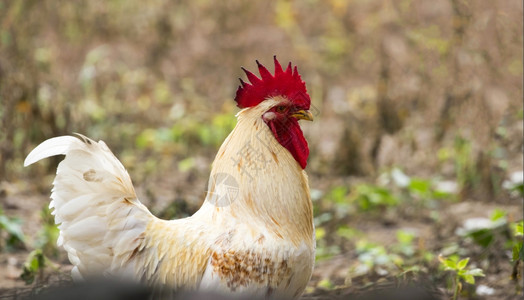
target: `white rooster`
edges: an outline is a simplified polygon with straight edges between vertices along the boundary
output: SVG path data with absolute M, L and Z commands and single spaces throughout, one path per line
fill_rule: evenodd
M 63 246 L 73 266 L 72 275 L 77 280 L 93 274 L 130 278 L 154 287 L 172 290 L 182 289 L 214 291 L 223 294 L 272 298 L 299 298 L 310 279 L 314 262 L 315 243 L 312 209 L 307 176 L 305 172 L 309 149 L 298 123 L 299 119 L 312 120 L 309 95 L 296 67 L 283 70 L 275 56 L 275 71 L 274 75 L 257 61 L 261 79 L 244 69 L 251 84 L 241 81 L 235 100 L 240 108 L 237 125 L 221 146 L 213 163 L 206 198 L 201 208 L 191 217 L 174 220 L 162 220 L 155 217 L 138 199 L 127 171 L 102 140 L 97 142 L 81 135 L 57 137 L 44 141 L 26 157 L 25 167 L 49 156 L 65 155 L 65 159 L 59 164 L 51 196 L 50 207 L 54 208 L 55 220 L 60 230 L 58 245 Z

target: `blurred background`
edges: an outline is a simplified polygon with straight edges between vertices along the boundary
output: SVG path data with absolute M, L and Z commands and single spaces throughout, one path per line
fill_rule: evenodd
M 515 298 L 522 290 L 519 251 L 522 247 L 523 91 L 523 10 L 521 1 L 403 0 L 211 1 L 207 0 L 185 1 L 150 0 L 144 1 L 55 1 L 13 0 L 0 2 L 0 272 L 0 293 L 12 294 L 55 282 L 69 282 L 67 256 L 54 246 L 57 232 L 46 207 L 56 166 L 61 158 L 46 160 L 24 170 L 22 162 L 31 149 L 46 138 L 77 132 L 105 141 L 129 171 L 142 201 L 159 217 L 176 218 L 193 214 L 203 201 L 211 164 L 218 147 L 236 124 L 235 93 L 242 66 L 255 71 L 257 58 L 271 70 L 273 54 L 284 64 L 290 61 L 297 65 L 311 95 L 316 121 L 302 124 L 311 152 L 307 170 L 314 200 L 317 231 L 317 266 L 306 297 L 327 297 L 333 293 L 357 293 L 360 288 L 389 280 L 427 279 L 444 295 L 453 295 L 461 281 L 460 296 Z M 468 257 L 470 263 L 460 269 L 457 262 Z

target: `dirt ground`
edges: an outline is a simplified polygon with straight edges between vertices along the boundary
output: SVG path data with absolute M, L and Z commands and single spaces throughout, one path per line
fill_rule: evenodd
M 361 231 L 369 241 L 388 246 L 395 243 L 395 232 L 400 229 L 409 230 L 416 233 L 420 238 L 417 243 L 432 252 L 442 248 L 445 243 L 456 242 L 457 237 L 453 233 L 466 219 L 489 216 L 496 208 L 509 212 L 508 218 L 517 220 L 521 217 L 522 206 L 519 202 L 495 203 L 470 200 L 457 203 L 449 203 L 440 208 L 440 221 L 431 220 L 430 215 L 431 211 L 416 211 L 417 216 L 411 215 L 398 216 L 397 214 L 385 217 L 351 215 L 346 224 Z M 396 276 L 368 273 L 363 276 L 351 278 L 351 282 L 347 281 L 347 276 L 353 262 L 357 260 L 357 254 L 354 249 L 344 249 L 341 253 L 316 264 L 311 281 L 302 299 L 332 299 L 338 297 L 347 298 L 364 296 L 374 291 L 403 286 L 409 291 L 414 287 L 421 287 L 436 299 L 448 299 L 451 295 L 445 281 L 441 278 L 432 277 L 431 270 L 421 276 L 406 281 Z M 22 249 L 13 253 L 0 253 L 0 299 L 15 299 L 40 292 L 51 286 L 71 284 L 69 273 L 71 267 L 62 248 L 58 258 L 52 260 L 54 267 L 45 271 L 40 279 L 28 286 L 20 277 L 23 263 L 31 249 Z M 22 228 L 29 239 L 34 238 L 41 226 L 40 208 L 48 204 L 49 195 L 44 191 L 51 186 L 51 176 L 40 185 L 35 186 L 30 182 L 2 183 L 1 201 L 6 210 L 7 215 L 20 217 L 25 221 Z M 478 279 L 477 283 L 486 285 L 494 289 L 494 294 L 487 296 L 476 296 L 475 299 L 520 299 L 516 292 L 520 285 L 510 278 L 514 267 L 503 253 L 490 258 L 490 268 L 486 273 L 486 277 Z M 160 190 L 149 196 L 156 199 L 153 205 L 146 195 L 146 187 L 138 187 L 137 191 L 145 203 L 154 207 L 164 207 L 177 196 L 173 189 Z M 205 179 L 199 178 L 184 190 L 185 199 L 197 198 L 204 192 L 197 187 L 204 187 Z M 328 278 L 336 287 L 327 289 L 319 286 L 319 281 Z M 196 203 L 188 209 L 189 213 L 197 208 L 200 203 Z M 160 186 L 168 186 L 171 178 Z M 405 285 L 413 281 L 417 285 Z M 434 264 L 438 264 L 435 257 Z
M 0 299 L 11 299 L 39 293 L 51 286 L 71 283 L 68 258 L 62 249 L 50 258 L 50 266 L 38 274 L 36 282 L 28 286 L 20 277 L 24 263 L 34 248 L 43 226 L 42 209 L 47 206 L 58 157 L 24 168 L 24 157 L 44 139 L 76 132 L 105 141 L 129 172 L 142 202 L 155 214 L 167 218 L 188 216 L 196 211 L 204 199 L 211 164 L 219 146 L 235 125 L 238 109 L 233 101 L 239 77 L 246 79 L 240 67 L 256 70 L 256 59 L 271 69 L 274 54 L 284 64 L 290 61 L 297 65 L 312 100 L 313 122 L 301 125 L 310 148 L 307 170 L 314 200 L 318 261 L 303 299 L 372 297 L 369 292 L 382 291 L 397 299 L 410 299 L 396 294 L 390 287 L 405 287 L 408 294 L 420 286 L 438 299 L 451 299 L 453 291 L 452 272 L 442 270 L 438 255 L 470 257 L 470 267 L 483 269 L 486 276 L 462 287 L 461 299 L 517 299 L 522 296 L 522 266 L 512 264 L 511 243 L 519 240 L 508 229 L 523 218 L 523 196 L 506 189 L 503 183 L 523 170 L 523 36 L 523 1 L 414 0 L 246 1 L 171 1 L 167 0 L 63 1 L 16 0 L 0 2 L 0 208 L 8 218 L 19 218 L 27 241 L 11 249 L 0 247 Z M 506 212 L 504 227 L 485 248 L 458 234 L 468 220 L 492 217 L 498 210 Z M 426 195 L 378 182 L 396 168 L 433 190 L 433 184 L 446 181 L 455 184 L 456 192 L 446 199 Z M 364 190 L 362 197 L 380 196 L 379 202 L 399 196 L 397 204 L 380 203 L 369 209 L 358 206 L 359 187 Z M 363 262 L 365 257 L 386 260 L 386 264 Z M 404 250 L 398 234 L 409 234 Z M 0 231 L 0 246 L 6 235 Z

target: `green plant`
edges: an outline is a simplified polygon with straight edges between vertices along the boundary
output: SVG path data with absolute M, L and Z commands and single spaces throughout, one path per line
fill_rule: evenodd
M 348 194 L 349 192 L 347 186 L 335 186 L 329 191 L 325 197 L 329 202 L 333 204 L 333 209 L 337 217 L 343 217 L 348 215 L 353 209 L 350 202 L 348 200 Z
M 516 287 L 516 293 L 521 295 L 522 291 L 522 267 L 521 267 L 524 262 L 524 249 L 523 245 L 524 233 L 524 222 L 522 219 L 521 221 L 512 223 L 511 226 L 514 238 L 512 242 L 512 251 L 513 271 L 511 276 L 514 281 L 517 282 Z
M 340 249 L 339 246 L 335 245 L 328 245 L 328 244 L 325 238 L 326 238 L 326 231 L 323 227 L 319 227 L 315 229 L 316 241 L 316 248 L 315 257 L 316 261 L 319 261 L 328 259 L 340 253 Z
M 478 268 L 467 268 L 470 258 L 466 258 L 459 260 L 457 256 L 452 256 L 448 258 L 439 255 L 438 259 L 439 259 L 441 265 L 445 271 L 450 271 L 453 273 L 454 291 L 453 296 L 453 300 L 458 299 L 459 294 L 462 289 L 462 281 L 470 284 L 475 284 L 475 277 L 484 277 L 485 275 L 482 269 Z
M 439 150 L 437 156 L 440 161 L 452 161 L 454 165 L 455 173 L 459 188 L 463 190 L 469 188 L 475 187 L 479 183 L 480 179 L 473 153 L 473 149 L 472 142 L 459 135 L 457 135 L 454 140 L 453 147 L 444 147 Z
M 25 237 L 21 228 L 21 219 L 14 217 L 10 217 L 6 216 L 1 208 L 0 211 L 0 250 L 6 249 L 9 250 L 22 247 L 25 245 Z
M 357 204 L 358 208 L 362 211 L 369 211 L 377 209 L 382 209 L 398 205 L 400 201 L 398 197 L 396 196 L 387 188 L 369 184 L 360 184 L 355 186 L 349 196 L 349 202 Z
M 350 276 L 359 276 L 373 272 L 379 275 L 383 276 L 397 270 L 397 265 L 402 265 L 404 260 L 397 254 L 388 252 L 386 248 L 382 245 L 370 242 L 364 239 L 356 241 L 355 249 L 359 258 L 350 269 Z
M 464 227 L 459 230 L 459 235 L 471 238 L 475 243 L 484 248 L 486 248 L 493 244 L 496 238 L 501 237 L 505 237 L 505 241 L 511 240 L 509 232 L 507 217 L 507 212 L 496 208 L 492 213 L 489 219 L 485 218 L 475 218 L 466 220 Z
M 393 248 L 394 251 L 400 253 L 406 257 L 410 257 L 414 255 L 415 253 L 415 247 L 413 244 L 415 237 L 416 236 L 412 233 L 407 231 L 402 230 L 398 230 L 396 233 L 397 240 L 398 242 Z
M 350 240 L 363 235 L 363 233 L 358 230 L 354 228 L 352 228 L 344 224 L 343 224 L 339 226 L 338 227 L 336 231 L 337 236 L 339 236 L 345 239 Z
M 317 287 L 318 287 L 325 290 L 332 290 L 337 287 L 335 285 L 329 278 L 324 278 L 317 283 Z
M 36 249 L 31 252 L 28 256 L 23 266 L 23 270 L 20 278 L 24 280 L 26 284 L 32 284 L 36 279 L 40 280 L 43 279 L 45 267 L 51 267 L 56 270 L 58 267 L 49 260 L 43 253 L 41 249 Z
M 508 191 L 516 196 L 524 197 L 524 184 L 522 172 L 524 171 L 519 171 L 511 174 L 509 179 L 504 181 L 502 185 L 504 189 L 508 190 Z
M 417 197 L 423 200 L 447 199 L 452 198 L 454 190 L 454 182 L 450 181 L 445 182 L 441 181 L 433 181 L 426 179 L 416 178 L 412 178 L 408 187 L 408 190 L 411 196 Z M 443 187 L 446 185 L 450 187 Z
M 59 230 L 57 226 L 54 221 L 54 217 L 51 213 L 51 210 L 46 205 L 41 211 L 40 215 L 43 223 L 42 227 L 37 234 L 37 236 L 34 245 L 35 249 L 41 249 L 44 254 L 48 256 L 55 257 L 58 255 L 58 250 L 56 244 L 59 234 Z
M 381 175 L 381 179 L 387 183 L 393 182 L 396 187 L 401 189 L 401 196 L 410 200 L 416 200 L 427 206 L 431 201 L 439 199 L 447 199 L 452 198 L 456 192 L 456 184 L 452 181 L 445 181 L 426 179 L 408 176 L 400 168 L 393 168 L 392 170 Z
M 523 245 L 524 233 L 524 222 L 522 219 L 521 221 L 512 223 L 511 226 L 514 238 L 513 242 L 512 243 L 512 260 L 515 262 L 519 260 L 523 261 L 524 263 L 524 249 Z
M 54 217 L 51 213 L 51 209 L 48 208 L 48 206 L 44 206 L 40 213 L 43 225 L 37 234 L 34 244 L 35 248 L 27 257 L 23 266 L 23 270 L 20 276 L 27 284 L 33 283 L 36 279 L 41 280 L 44 275 L 45 268 L 50 267 L 57 269 L 57 266 L 52 263 L 47 256 L 58 257 L 58 250 L 56 244 L 57 239 L 59 235 L 59 230 L 54 221 Z

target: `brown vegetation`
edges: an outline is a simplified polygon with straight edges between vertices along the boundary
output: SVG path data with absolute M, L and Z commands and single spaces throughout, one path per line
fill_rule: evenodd
M 13 0 L 0 3 L 0 202 L 7 215 L 21 217 L 26 235 L 31 236 L 24 247 L 0 255 L 0 270 L 18 272 L 42 223 L 39 212 L 47 200 L 57 160 L 22 169 L 23 159 L 34 146 L 49 137 L 77 132 L 98 140 L 103 139 L 128 169 L 142 198 L 157 214 L 166 217 L 189 215 L 200 205 L 215 152 L 234 125 L 236 109 L 233 99 L 242 65 L 254 67 L 255 58 L 270 66 L 273 55 L 298 65 L 312 99 L 316 122 L 302 125 L 312 151 L 307 169 L 313 189 L 322 194 L 315 202 L 317 217 L 326 211 L 336 216 L 342 208 L 329 201 L 338 187 L 346 187 L 344 200 L 359 199 L 355 188 L 364 182 L 373 183 L 395 167 L 412 177 L 453 181 L 460 189 L 452 202 L 443 201 L 428 207 L 415 202 L 373 212 L 352 209 L 317 226 L 327 232 L 319 241 L 319 248 L 339 247 L 338 252 L 319 264 L 309 291 L 321 291 L 326 275 L 337 285 L 348 284 L 346 271 L 355 259 L 356 237 L 345 240 L 334 234 L 343 226 L 359 229 L 373 241 L 392 245 L 395 229 L 417 228 L 419 246 L 437 255 L 450 241 L 466 248 L 465 255 L 484 261 L 485 283 L 498 289 L 496 297 L 516 297 L 515 284 L 508 288 L 512 265 L 502 253 L 469 245 L 453 233 L 470 217 L 489 216 L 496 207 L 508 211 L 508 222 L 522 219 L 522 202 L 502 186 L 512 173 L 523 170 L 522 1 L 407 0 L 399 1 L 281 1 L 57 1 Z M 352 288 L 378 280 L 380 272 L 354 279 Z M 0 278 L 0 288 L 22 286 L 22 282 L 8 275 Z M 444 290 L 443 276 L 429 278 Z M 61 265 L 68 265 L 63 253 L 54 260 Z M 433 211 L 441 215 L 435 220 Z

